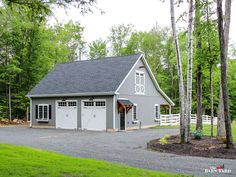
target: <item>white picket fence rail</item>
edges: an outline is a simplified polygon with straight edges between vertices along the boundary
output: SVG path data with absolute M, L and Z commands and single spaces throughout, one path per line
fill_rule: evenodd
M 156 120 L 159 125 L 179 125 L 180 119 L 180 114 L 162 114 L 161 113 L 159 121 L 158 119 Z M 202 120 L 203 124 L 211 124 L 211 117 L 207 115 L 202 115 Z M 189 121 L 193 124 L 196 124 L 196 116 L 197 118 L 196 114 L 192 114 L 191 117 L 191 121 Z M 214 117 L 213 120 L 213 124 L 216 125 L 217 125 L 217 117 Z

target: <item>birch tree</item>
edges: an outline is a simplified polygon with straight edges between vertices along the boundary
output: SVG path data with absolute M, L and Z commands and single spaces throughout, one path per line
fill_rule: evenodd
M 174 41 L 175 50 L 176 54 L 177 65 L 179 84 L 179 88 L 180 106 L 180 139 L 181 143 L 184 143 L 185 141 L 185 131 L 184 127 L 185 121 L 185 96 L 184 85 L 182 68 L 182 64 L 180 52 L 178 38 L 178 34 L 177 34 L 175 17 L 174 4 L 174 0 L 170 0 L 170 7 L 171 21 L 172 33 Z
M 231 9 L 231 0 L 226 0 L 225 3 L 225 23 L 223 28 L 223 17 L 222 2 L 221 0 L 217 0 L 217 8 L 218 24 L 219 38 L 220 48 L 221 68 L 221 83 L 223 100 L 224 114 L 225 123 L 226 135 L 226 147 L 229 148 L 234 148 L 233 143 L 231 126 L 231 122 L 229 112 L 229 99 L 227 85 L 227 62 L 226 62 L 228 50 L 229 29 L 230 25 Z
M 185 128 L 185 142 L 189 142 L 190 128 L 191 113 L 192 101 L 192 66 L 193 60 L 192 62 L 193 54 L 192 36 L 193 30 L 193 0 L 189 0 L 189 4 L 188 21 L 188 65 L 187 82 L 187 98 L 186 111 Z

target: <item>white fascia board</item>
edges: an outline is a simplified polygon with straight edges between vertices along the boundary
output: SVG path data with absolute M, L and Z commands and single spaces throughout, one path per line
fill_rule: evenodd
M 120 94 L 118 92 L 122 85 L 123 85 L 125 81 L 128 77 L 132 71 L 135 67 L 136 65 L 139 61 L 144 55 L 142 53 L 139 58 L 137 60 L 129 71 L 128 73 L 118 87 L 115 92 L 115 94 Z
M 67 93 L 63 94 L 65 93 L 61 94 L 47 94 L 31 95 L 27 95 L 28 98 L 33 98 L 48 97 L 65 97 L 72 96 L 70 97 L 77 96 L 93 96 L 108 95 L 115 95 L 115 92 L 86 92 L 84 93 Z
M 172 106 L 174 106 L 175 105 L 173 101 L 164 93 L 164 90 L 163 92 L 156 80 L 155 77 L 152 72 L 145 58 L 144 59 L 144 55 L 142 58 L 145 65 L 149 73 L 154 84 L 156 88 L 161 94 L 171 105 Z

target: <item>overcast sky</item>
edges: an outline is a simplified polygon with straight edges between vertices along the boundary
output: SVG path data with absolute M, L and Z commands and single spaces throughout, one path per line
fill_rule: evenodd
M 170 26 L 170 19 L 169 0 L 164 3 L 160 2 L 160 0 L 101 0 L 97 0 L 97 6 L 106 12 L 102 16 L 99 11 L 95 9 L 94 13 L 90 14 L 81 15 L 77 9 L 72 9 L 68 10 L 67 14 L 62 10 L 55 10 L 54 14 L 59 22 L 67 22 L 68 20 L 79 21 L 84 28 L 84 37 L 86 41 L 90 42 L 99 38 L 105 39 L 109 35 L 111 26 L 121 24 L 134 24 L 137 31 L 147 31 L 151 29 L 154 25 L 156 23 L 161 26 Z M 236 9 L 236 3 L 234 0 L 232 3 L 232 14 L 230 34 L 231 42 L 236 42 L 236 11 L 233 9 Z M 186 6 L 180 8 L 176 8 L 176 15 L 178 16 L 182 11 L 186 11 L 188 7 Z M 182 26 L 184 25 L 178 22 L 177 26 Z

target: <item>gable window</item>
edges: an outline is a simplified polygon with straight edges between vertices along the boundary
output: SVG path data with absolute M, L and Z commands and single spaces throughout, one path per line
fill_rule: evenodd
M 51 115 L 51 105 L 45 104 L 39 104 L 37 105 L 36 106 L 36 119 L 39 121 L 48 121 L 50 119 Z
M 160 108 L 158 104 L 155 104 L 154 109 L 154 118 L 155 120 L 159 120 L 160 118 Z
M 135 74 L 135 93 L 138 94 L 144 94 L 145 92 L 145 76 L 144 72 L 140 71 L 136 71 Z

